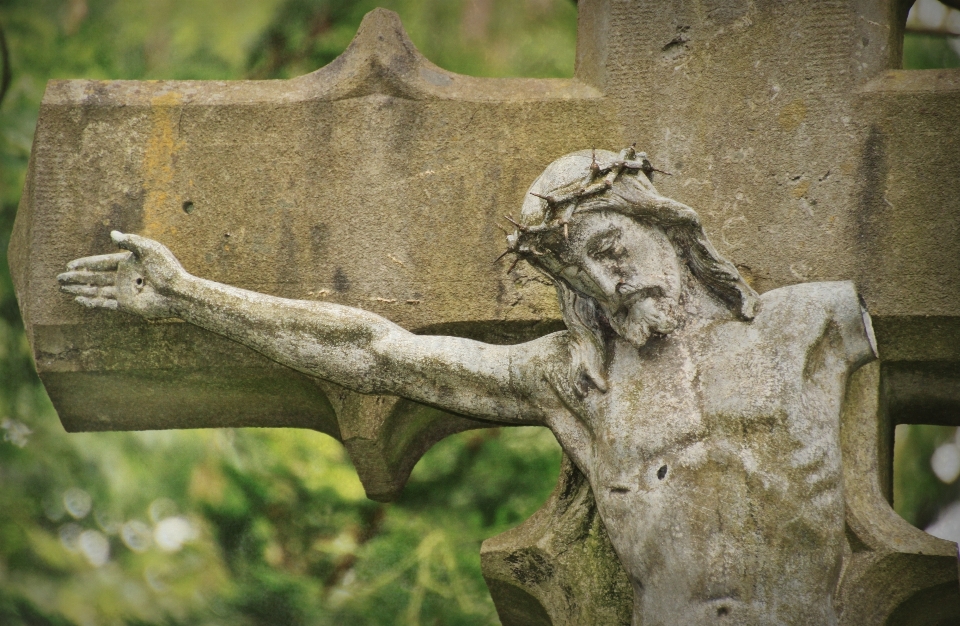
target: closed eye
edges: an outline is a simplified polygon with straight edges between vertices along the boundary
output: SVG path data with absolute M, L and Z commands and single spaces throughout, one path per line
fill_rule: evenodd
M 608 259 L 617 259 L 624 255 L 625 249 L 619 242 L 617 238 L 612 237 L 600 241 L 597 245 L 591 252 L 591 256 L 597 260 Z

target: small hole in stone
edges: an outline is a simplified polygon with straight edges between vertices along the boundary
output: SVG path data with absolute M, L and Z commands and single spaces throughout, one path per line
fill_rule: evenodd
M 190 214 L 194 211 L 195 207 L 194 202 L 189 200 L 183 202 L 182 208 L 185 213 Z
M 724 616 L 728 615 L 730 611 L 728 607 L 722 606 L 717 609 L 717 615 L 720 616 Z
M 142 278 L 140 277 L 138 277 L 135 282 L 137 286 L 142 286 L 143 282 L 144 282 Z
M 666 465 L 663 466 L 658 469 L 657 474 L 657 478 L 662 481 L 665 477 L 667 473 L 668 469 Z

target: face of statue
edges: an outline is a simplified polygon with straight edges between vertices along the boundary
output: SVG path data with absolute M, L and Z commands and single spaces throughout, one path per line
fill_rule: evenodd
M 674 248 L 661 227 L 641 223 L 612 210 L 577 214 L 570 223 L 569 239 L 561 256 L 563 265 L 560 275 L 574 289 L 597 300 L 615 332 L 636 347 L 644 345 L 652 334 L 668 334 L 676 328 L 682 314 L 680 302 L 682 287 L 681 265 Z

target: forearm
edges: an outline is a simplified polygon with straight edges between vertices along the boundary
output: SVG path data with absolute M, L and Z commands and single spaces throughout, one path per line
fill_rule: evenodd
M 530 348 L 492 345 L 457 337 L 418 336 L 373 313 L 335 304 L 285 299 L 228 286 L 189 275 L 166 246 L 148 238 L 113 231 L 111 237 L 125 252 L 76 259 L 58 279 L 64 292 L 75 295 L 79 303 L 89 307 L 118 310 L 148 319 L 178 318 L 248 346 L 280 364 L 360 392 L 398 395 L 447 410 L 491 419 L 528 423 L 527 413 L 541 416 L 552 399 L 549 385 L 543 385 L 537 369 L 515 364 L 514 353 L 527 354 Z
M 241 343 L 277 362 L 312 376 L 325 379 L 362 393 L 378 393 L 402 396 L 447 410 L 483 418 L 514 423 L 537 423 L 544 409 L 516 385 L 511 374 L 511 348 L 452 337 L 414 335 L 385 319 L 364 310 L 329 303 L 290 300 L 241 289 L 184 274 L 174 283 L 167 296 L 173 301 L 172 310 L 183 320 Z
M 185 274 L 175 282 L 167 295 L 172 300 L 175 314 L 185 321 L 241 343 L 277 362 L 310 375 L 326 379 L 365 393 L 384 392 L 374 374 L 377 357 L 374 348 L 378 341 L 392 332 L 402 331 L 387 320 L 365 311 L 329 303 L 292 300 L 241 289 Z

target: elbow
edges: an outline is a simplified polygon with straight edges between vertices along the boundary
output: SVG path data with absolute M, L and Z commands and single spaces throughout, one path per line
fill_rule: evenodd
M 392 362 L 387 353 L 377 343 L 373 343 L 365 349 L 357 351 L 348 357 L 349 365 L 344 373 L 344 385 L 359 393 L 366 394 L 396 394 L 395 385 L 389 384 L 394 378 L 391 366 Z

